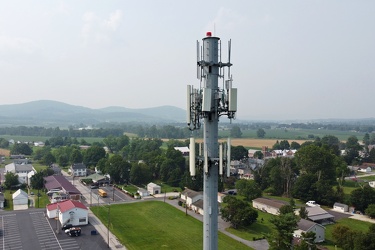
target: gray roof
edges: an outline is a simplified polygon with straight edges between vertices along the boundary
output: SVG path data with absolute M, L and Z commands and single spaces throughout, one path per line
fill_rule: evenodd
M 195 197 L 199 195 L 201 195 L 204 193 L 200 192 L 199 192 L 189 189 L 186 188 L 182 193 L 182 195 L 184 195 L 191 198 Z
M 70 167 L 73 167 L 71 168 L 75 170 L 82 169 L 86 169 L 86 165 L 82 163 L 75 163 Z
M 201 209 L 203 209 L 203 200 L 201 199 L 200 199 L 195 202 L 191 204 Z
M 300 229 L 306 232 L 315 225 L 320 225 L 316 223 L 308 220 L 303 219 L 299 219 L 301 220 L 296 224 L 298 225 L 298 229 Z
M 327 219 L 334 219 L 334 216 L 328 213 L 326 214 L 324 214 L 312 216 L 308 216 L 309 219 L 313 221 L 317 221 Z
M 319 215 L 324 214 L 328 214 L 328 212 L 322 208 L 318 206 L 314 206 L 316 207 L 306 207 L 307 212 L 308 210 L 308 215 L 311 216 Z
M 341 207 L 345 208 L 345 207 L 349 206 L 348 205 L 336 202 L 335 204 L 334 202 L 334 206 Z
M 279 208 L 278 209 L 285 205 L 289 204 L 287 203 L 285 203 L 281 201 L 277 200 L 270 199 L 266 198 L 257 198 L 252 201 L 255 201 L 275 208 Z

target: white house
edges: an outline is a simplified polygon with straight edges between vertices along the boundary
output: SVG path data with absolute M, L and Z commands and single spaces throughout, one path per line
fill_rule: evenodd
M 86 176 L 87 174 L 87 168 L 85 164 L 81 163 L 75 163 L 71 165 L 70 169 L 69 169 L 73 176 Z
M 19 210 L 28 209 L 28 194 L 24 191 L 20 189 L 19 189 L 14 193 L 12 194 L 13 204 L 13 209 L 15 210 Z
M 78 201 L 68 200 L 67 200 L 60 202 L 56 203 L 48 204 L 46 208 L 48 218 L 54 218 L 58 217 L 59 220 L 62 226 L 63 225 L 68 223 L 75 226 L 86 225 L 88 224 L 88 210 L 86 206 L 80 202 Z
M 283 206 L 287 204 L 280 201 L 266 198 L 257 198 L 252 201 L 252 206 L 257 209 L 261 210 L 261 211 L 277 215 L 279 214 L 279 209 Z
M 203 200 L 201 199 L 191 204 L 191 209 L 196 213 L 200 213 L 198 214 L 204 215 L 203 204 Z
M 5 175 L 9 172 L 11 172 L 17 175 L 18 177 L 18 181 L 22 184 L 24 183 L 29 184 L 29 179 L 37 172 L 31 164 L 20 164 L 12 163 L 7 165 L 6 164 L 4 173 Z
M 189 148 L 185 146 L 186 147 L 174 147 L 174 149 L 180 151 L 183 155 L 184 156 L 189 156 L 189 152 L 190 152 Z
M 145 189 L 141 188 L 142 189 L 138 189 L 137 193 L 142 197 L 146 197 L 150 195 L 149 193 L 150 192 Z
M 359 166 L 358 169 L 359 172 L 367 173 L 371 173 L 372 171 L 371 167 L 367 166 Z
M 147 186 L 147 190 L 149 193 L 149 194 L 153 195 L 162 193 L 161 192 L 161 188 L 160 186 L 156 184 L 151 182 L 151 184 L 150 182 Z
M 294 231 L 293 236 L 301 239 L 302 233 L 314 232 L 315 234 L 315 241 L 313 242 L 317 243 L 324 242 L 325 240 L 325 227 L 319 224 L 308 220 L 302 219 L 297 223 L 297 227 L 298 229 Z
M 185 201 L 187 206 L 190 207 L 195 202 L 199 200 L 203 200 L 203 193 L 201 192 L 199 192 L 189 189 L 186 188 L 181 194 L 181 200 Z
M 336 203 L 338 202 L 334 203 L 333 210 L 341 212 L 348 212 L 349 210 L 349 209 L 348 205 L 340 203 Z

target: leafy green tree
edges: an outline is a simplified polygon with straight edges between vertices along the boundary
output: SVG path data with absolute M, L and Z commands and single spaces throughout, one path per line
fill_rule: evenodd
M 100 159 L 105 158 L 106 153 L 103 147 L 93 145 L 87 149 L 84 155 L 83 162 L 84 162 L 86 166 L 96 166 L 96 165 Z
M 317 179 L 316 175 L 312 174 L 304 174 L 297 178 L 297 179 L 293 187 L 292 193 L 294 198 L 295 197 L 296 197 L 304 201 L 313 200 L 317 197 L 317 193 L 315 185 L 316 181 L 317 183 Z
M 363 144 L 365 145 L 365 149 L 368 150 L 368 145 L 370 145 L 370 137 L 369 133 L 365 133 L 364 137 L 363 138 Z
M 15 144 L 14 144 L 11 150 L 11 154 L 18 154 L 31 155 L 33 152 L 29 145 L 24 143 L 17 143 Z
M 330 152 L 338 156 L 340 155 L 340 142 L 338 138 L 334 136 L 330 135 L 326 135 L 325 137 L 324 135 L 320 141 L 321 145 L 327 147 L 332 151 Z
M 297 150 L 302 146 L 300 144 L 294 141 L 292 143 L 291 141 L 290 148 L 293 149 Z
M 119 155 L 113 155 L 106 163 L 106 172 L 110 175 L 112 180 L 116 183 L 122 183 L 127 182 L 129 181 L 130 173 L 132 166 L 129 162 L 125 160 Z
M 359 143 L 357 137 L 354 136 L 350 136 L 347 141 L 345 145 L 346 146 L 344 159 L 349 165 L 353 163 L 358 160 L 359 155 L 359 151 L 362 150 L 362 146 Z
M 241 160 L 245 158 L 248 158 L 248 150 L 244 147 L 240 145 L 241 146 L 231 146 L 231 159 L 234 160 Z
M 5 174 L 5 178 L 4 187 L 5 185 L 6 189 L 10 189 L 15 186 L 19 184 L 18 177 L 18 175 L 13 173 L 14 172 L 8 172 Z
M 51 169 L 46 169 L 41 171 L 40 171 L 34 174 L 30 179 L 30 184 L 33 189 L 43 189 L 44 187 L 44 177 L 48 176 L 53 175 L 53 170 Z
M 293 235 L 294 230 L 296 230 L 297 226 L 298 219 L 296 215 L 293 213 L 287 213 L 285 214 L 281 214 L 277 216 L 271 218 L 270 221 L 273 225 L 275 229 L 274 233 L 271 236 L 269 240 L 270 248 L 268 249 L 275 250 L 286 249 L 291 249 L 292 245 Z
M 44 164 L 48 166 L 55 162 L 56 162 L 56 160 L 54 156 L 51 152 L 49 152 L 43 156 L 42 161 Z
M 295 213 L 294 212 L 294 210 L 292 206 L 290 205 L 282 205 L 284 206 L 280 207 L 279 212 L 281 214 Z
M 145 184 L 149 183 L 152 179 L 152 174 L 150 169 L 146 164 L 142 163 L 134 163 L 131 168 L 130 175 L 130 182 L 138 185 Z
M 355 208 L 356 210 L 364 212 L 370 204 L 375 204 L 375 190 L 369 186 L 367 185 L 366 185 L 361 188 L 358 188 L 352 191 L 350 195 L 350 199 L 351 203 Z
M 332 230 L 332 235 L 336 242 L 337 246 L 341 247 L 343 249 L 353 249 L 354 247 L 353 236 L 353 232 L 348 226 L 337 224 L 336 226 L 335 224 L 333 231 Z
M 258 212 L 254 209 L 246 202 L 242 201 L 238 199 L 233 196 L 226 196 L 224 199 L 224 204 L 222 208 L 221 209 L 221 216 L 224 221 L 230 222 L 233 228 L 244 227 L 250 226 L 251 224 L 255 222 L 258 216 Z
M 243 195 L 247 201 L 251 201 L 256 198 L 261 197 L 262 193 L 262 192 L 260 188 L 256 182 L 252 180 L 248 180 L 242 179 L 236 182 L 235 186 L 238 192 L 238 194 Z
M 257 137 L 260 138 L 264 138 L 266 134 L 265 130 L 261 128 L 260 127 L 257 131 Z
M 365 214 L 371 218 L 375 218 L 375 204 L 369 204 L 367 208 L 365 210 Z
M 230 131 L 230 136 L 234 138 L 241 138 L 242 136 L 242 132 L 239 126 L 233 126 Z
M 308 212 L 306 208 L 307 207 L 302 206 L 299 210 L 299 216 L 303 219 L 308 219 Z
M 83 161 L 83 156 L 80 150 L 78 149 L 74 149 L 71 154 L 70 156 L 70 160 L 71 164 L 78 163 L 82 163 Z
M 57 161 L 57 162 L 60 166 L 65 167 L 69 165 L 69 159 L 67 154 L 62 154 L 58 156 Z
M 253 156 L 255 159 L 263 159 L 264 156 L 262 152 L 260 151 L 256 151 Z
M 281 150 L 285 150 L 284 149 L 288 150 L 290 149 L 290 145 L 288 141 L 289 140 L 283 140 L 279 142 L 279 146 Z
M 300 245 L 295 245 L 293 249 L 298 250 L 316 250 L 317 248 L 317 247 L 314 241 L 315 241 L 316 236 L 315 232 L 314 232 L 311 231 L 306 233 L 304 232 L 301 233 L 301 241 Z
M 1 148 L 5 149 L 9 147 L 9 141 L 3 138 L 0 138 L 0 148 Z

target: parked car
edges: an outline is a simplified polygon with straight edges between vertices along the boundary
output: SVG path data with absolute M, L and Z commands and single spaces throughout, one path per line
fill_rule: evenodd
M 98 189 L 98 185 L 91 185 L 90 188 L 93 189 Z
M 321 206 L 314 201 L 309 201 L 305 203 L 307 204 L 305 205 L 312 207 Z
M 66 230 L 71 228 L 74 226 L 71 224 L 65 224 L 62 226 L 62 230 Z
M 69 234 L 68 235 L 72 237 L 75 236 L 80 236 L 81 234 L 81 228 L 79 227 L 72 227 L 72 228 L 65 230 L 65 233 Z

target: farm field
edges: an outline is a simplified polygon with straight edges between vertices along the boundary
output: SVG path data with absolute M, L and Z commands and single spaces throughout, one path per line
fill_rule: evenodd
M 244 138 L 232 138 L 231 141 L 231 145 L 234 146 L 243 146 L 246 148 L 260 149 L 264 146 L 267 146 L 270 150 L 274 144 L 275 144 L 277 140 L 275 139 L 262 139 Z M 307 140 L 288 140 L 289 142 L 290 143 L 294 141 L 300 144 L 304 143 Z M 196 142 L 199 143 L 203 142 L 203 139 L 196 139 Z M 226 139 L 219 139 L 219 142 L 225 142 L 228 140 Z
M 111 215 L 110 229 L 127 249 L 131 250 L 140 249 L 196 249 L 203 249 L 203 227 L 202 222 L 190 216 L 186 216 L 183 212 L 166 203 L 158 201 L 146 201 L 128 204 L 110 205 L 110 217 Z M 218 243 L 219 249 L 252 249 L 239 242 L 219 232 L 219 238 Z M 90 208 L 105 225 L 108 221 L 108 207 L 99 206 Z

